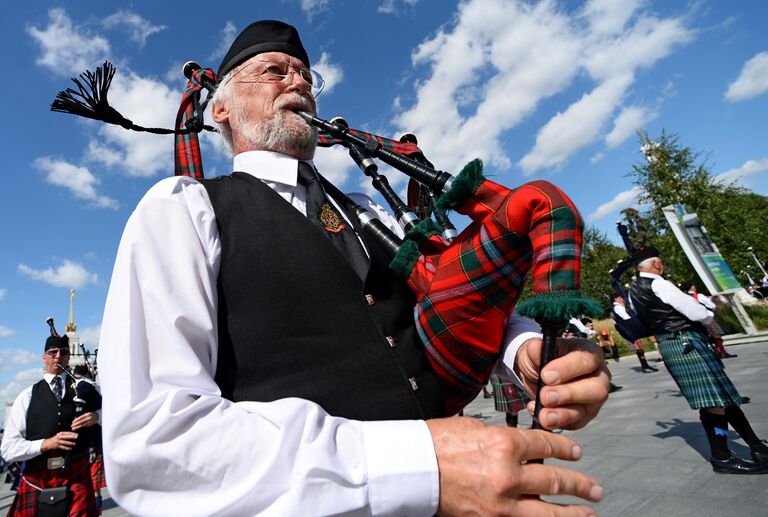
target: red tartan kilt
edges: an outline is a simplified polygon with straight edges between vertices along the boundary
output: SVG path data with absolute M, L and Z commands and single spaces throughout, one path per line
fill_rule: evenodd
M 97 454 L 95 460 L 91 463 L 90 468 L 90 472 L 94 490 L 97 494 L 99 489 L 106 487 L 106 483 L 104 469 L 103 458 L 102 454 Z
M 15 517 L 35 517 L 37 513 L 38 491 L 29 484 L 24 479 L 41 488 L 52 488 L 69 484 L 69 517 L 94 516 L 98 515 L 90 472 L 88 454 L 73 461 L 71 465 L 66 469 L 27 471 L 23 473 L 24 478 L 20 482 L 17 493 L 8 515 Z

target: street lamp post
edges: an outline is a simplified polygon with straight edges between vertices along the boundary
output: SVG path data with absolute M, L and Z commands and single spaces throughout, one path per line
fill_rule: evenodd
M 750 246 L 747 248 L 756 263 L 763 274 L 764 279 L 768 274 L 754 252 L 752 246 Z

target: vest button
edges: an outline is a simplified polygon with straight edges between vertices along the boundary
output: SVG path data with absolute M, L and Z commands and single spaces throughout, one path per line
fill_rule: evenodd
M 397 346 L 397 339 L 393 336 L 386 336 L 386 338 L 385 338 L 389 345 L 389 346 L 393 348 Z
M 376 303 L 374 296 L 371 294 L 366 294 L 365 296 L 366 302 L 367 300 L 368 305 L 372 306 L 373 305 Z
M 419 388 L 419 387 L 415 378 L 416 377 L 412 377 L 408 379 L 410 383 L 411 387 L 413 391 L 417 391 Z

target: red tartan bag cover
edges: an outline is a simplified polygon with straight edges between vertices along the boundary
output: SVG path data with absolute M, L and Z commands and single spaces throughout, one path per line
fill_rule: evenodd
M 411 246 L 403 245 L 391 267 L 402 276 L 406 277 L 419 298 L 415 310 L 415 320 L 431 365 L 442 385 L 446 414 L 456 414 L 488 382 L 491 369 L 499 356 L 507 320 L 524 287 L 527 274 L 532 273 L 533 286 L 532 295 L 518 310 L 525 315 L 567 321 L 572 315 L 600 313 L 597 302 L 582 297 L 579 290 L 583 223 L 574 203 L 558 188 L 547 181 L 533 181 L 513 190 L 485 179 L 482 174 L 482 161 L 474 160 L 464 168 L 449 191 L 440 198 L 437 205 L 469 216 L 473 222 L 450 244 L 438 236 L 438 229 L 428 220 L 408 233 Z

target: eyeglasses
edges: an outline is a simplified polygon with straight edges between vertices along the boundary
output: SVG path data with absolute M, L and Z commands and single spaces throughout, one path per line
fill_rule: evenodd
M 70 354 L 70 350 L 65 348 L 61 348 L 63 349 L 50 349 L 44 352 L 50 357 L 53 358 L 57 356 L 57 355 L 64 356 L 69 356 Z
M 297 73 L 310 85 L 312 95 L 316 98 L 321 92 L 325 86 L 325 82 L 320 73 L 313 69 L 295 66 L 287 62 L 277 61 L 264 61 L 258 60 L 248 64 L 234 73 L 231 77 L 231 79 L 240 74 L 242 71 L 256 63 L 264 65 L 263 70 L 256 74 L 252 74 L 236 81 L 240 83 L 251 83 L 282 82 L 289 78 L 289 82 L 293 80 L 293 74 Z

